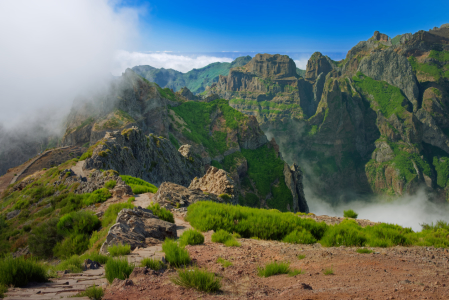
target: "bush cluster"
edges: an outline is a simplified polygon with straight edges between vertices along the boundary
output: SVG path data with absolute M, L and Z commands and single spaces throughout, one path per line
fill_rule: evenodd
M 178 285 L 188 288 L 193 288 L 200 291 L 207 292 L 214 292 L 218 291 L 221 287 L 221 279 L 215 276 L 214 272 L 209 272 L 206 270 L 202 270 L 196 267 L 192 268 L 178 270 L 178 276 L 173 278 L 172 277 L 172 282 Z
M 111 282 L 116 278 L 123 280 L 128 278 L 131 273 L 134 269 L 134 265 L 129 263 L 127 259 L 128 258 L 112 258 L 107 261 L 107 262 L 105 266 L 105 276 L 109 283 L 113 283 Z
M 152 193 L 156 193 L 158 189 L 157 187 L 152 184 L 145 181 L 139 178 L 134 177 L 127 175 L 120 175 L 120 176 L 125 183 L 131 187 L 134 194 L 139 194 L 151 192 Z
M 162 245 L 163 252 L 165 253 L 165 258 L 170 265 L 176 267 L 180 267 L 184 265 L 188 265 L 191 261 L 188 251 L 182 247 L 178 245 L 178 243 L 173 240 L 169 239 L 166 239 Z
M 405 246 L 413 245 L 424 246 L 449 247 L 449 224 L 441 220 L 435 224 L 423 224 L 422 232 L 413 232 L 411 228 L 405 228 L 397 225 L 382 223 L 371 226 L 362 227 L 353 219 L 345 219 L 340 224 L 329 226 L 323 222 L 319 223 L 312 219 L 300 218 L 292 213 L 282 213 L 276 210 L 259 209 L 205 201 L 192 204 L 188 209 L 187 219 L 195 229 L 202 231 L 214 230 L 213 241 L 224 240 L 231 236 L 230 232 L 235 232 L 246 238 L 252 238 L 268 240 L 281 240 L 291 243 L 312 243 L 316 241 L 327 247 L 349 246 L 366 247 L 389 247 L 398 245 Z
M 11 286 L 22 287 L 26 285 L 30 282 L 47 282 L 47 273 L 45 267 L 40 263 L 36 260 L 30 258 L 26 259 L 23 257 L 13 258 L 10 254 L 0 259 L 0 285 L 7 286 Z
M 121 256 L 129 254 L 131 251 L 131 246 L 126 244 L 116 244 L 118 245 L 109 246 L 107 250 L 112 257 Z
M 179 242 L 181 246 L 190 245 L 194 245 L 203 244 L 204 242 L 204 237 L 201 233 L 196 230 L 192 229 L 187 229 L 189 230 L 184 231 L 180 237 L 179 240 Z
M 151 269 L 157 271 L 166 267 L 166 266 L 162 261 L 150 258 L 145 258 L 140 262 L 142 267 L 146 267 Z
M 221 229 L 213 233 L 211 238 L 213 242 L 222 243 L 226 246 L 229 247 L 234 247 L 232 246 L 238 247 L 241 245 L 240 244 L 233 235 L 224 230 Z
M 175 223 L 174 221 L 174 217 L 172 213 L 170 211 L 163 207 L 160 207 L 159 203 L 151 203 L 147 208 L 147 209 L 152 211 L 154 215 L 155 215 L 161 219 L 168 222 Z

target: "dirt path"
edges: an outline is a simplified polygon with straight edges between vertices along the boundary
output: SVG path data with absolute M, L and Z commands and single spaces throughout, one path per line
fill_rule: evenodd
M 135 197 L 135 201 L 133 202 L 134 206 L 138 207 L 139 206 L 143 208 L 147 208 L 150 204 L 151 203 L 154 196 L 154 194 L 152 193 L 147 193 L 143 194 L 139 194 L 134 196 Z
M 82 167 L 84 163 L 84 161 L 78 161 L 76 165 L 72 167 L 71 168 L 71 169 L 76 175 L 84 177 L 87 177 L 88 173 L 83 170 Z
M 195 264 L 219 275 L 222 279 L 222 287 L 219 293 L 212 294 L 202 293 L 175 285 L 169 279 L 177 274 L 172 270 L 167 270 L 157 276 L 147 275 L 132 279 L 132 283 L 112 285 L 107 289 L 104 300 L 123 299 L 251 299 L 449 299 L 449 250 L 421 247 L 372 248 L 375 252 L 371 254 L 358 254 L 353 247 L 325 248 L 318 244 L 310 245 L 295 245 L 274 241 L 267 241 L 247 239 L 238 239 L 242 247 L 226 247 L 222 244 L 211 243 L 211 231 L 205 234 L 205 245 L 187 246 L 186 248 Z M 257 275 L 257 268 L 273 261 L 289 261 L 292 269 L 300 269 L 305 273 L 290 277 L 286 274 L 262 278 Z M 231 262 L 233 265 L 225 268 L 216 261 L 219 256 Z M 334 275 L 324 275 L 324 269 L 332 269 Z M 298 259 L 298 255 L 304 255 L 304 259 Z
M 10 288 L 7 293 L 5 300 L 32 299 L 67 299 L 93 285 L 106 287 L 107 281 L 104 277 L 104 269 L 102 266 L 100 269 L 94 270 L 89 270 L 82 273 L 72 273 L 62 275 L 60 278 L 54 279 L 47 283 L 35 284 L 26 288 Z M 78 297 L 75 299 L 90 299 L 86 297 Z

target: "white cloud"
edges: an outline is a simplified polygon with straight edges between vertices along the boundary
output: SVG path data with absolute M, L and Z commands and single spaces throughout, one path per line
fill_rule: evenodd
M 192 57 L 183 55 L 179 55 L 167 53 L 169 51 L 148 53 L 136 52 L 132 52 L 121 50 L 116 52 L 114 66 L 111 72 L 115 75 L 119 75 L 127 69 L 125 68 L 131 68 L 140 65 L 148 65 L 157 68 L 173 69 L 182 72 L 187 72 L 195 68 L 200 68 L 215 62 L 233 62 L 232 58 L 225 57 L 201 56 Z
M 37 117 L 41 119 L 64 117 L 76 95 L 95 85 L 103 78 L 110 74 L 116 49 L 123 49 L 138 38 L 137 24 L 138 20 L 138 11 L 130 9 L 117 9 L 107 0 L 42 0 L 38 1 L 15 0 L 13 1 L 0 1 L 0 122 L 7 127 L 13 127 Z
M 308 62 L 308 58 L 306 59 L 294 60 L 295 63 L 297 68 L 304 70 L 306 69 L 307 63 Z

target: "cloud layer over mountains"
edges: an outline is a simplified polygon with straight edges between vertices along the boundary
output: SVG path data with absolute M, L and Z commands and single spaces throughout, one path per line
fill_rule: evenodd
M 131 45 L 138 35 L 137 25 L 138 19 L 138 11 L 129 9 L 119 9 L 111 5 L 109 0 L 46 0 L 36 1 L 14 0 L 14 1 L 0 1 L 0 85 L 0 122 L 8 129 L 36 119 L 60 118 L 64 112 L 68 111 L 75 96 L 90 89 L 109 76 L 116 50 Z

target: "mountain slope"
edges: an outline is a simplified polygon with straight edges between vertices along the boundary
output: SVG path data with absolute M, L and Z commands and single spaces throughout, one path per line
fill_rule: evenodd
M 402 35 L 393 42 L 388 36 L 377 32 L 368 40 L 359 43 L 349 51 L 345 59 L 337 62 L 319 53 L 313 54 L 308 63 L 304 78 L 291 76 L 287 61 L 286 56 L 257 55 L 245 66 L 231 69 L 228 76 L 220 76 L 217 83 L 212 84 L 208 92 L 230 100 L 230 105 L 243 113 L 256 116 L 263 130 L 270 136 L 275 136 L 283 155 L 291 163 L 295 162 L 301 165 L 314 192 L 331 201 L 376 193 L 391 195 L 401 195 L 414 192 L 421 186 L 433 192 L 433 196 L 443 201 L 449 198 L 449 191 L 446 172 L 449 153 L 448 122 L 449 88 L 449 28 L 443 26 L 434 30 Z M 273 70 L 267 73 L 261 73 L 257 70 Z
M 218 75 L 227 75 L 230 69 L 234 67 L 238 67 L 244 65 L 251 60 L 251 56 L 244 56 L 237 58 L 232 63 L 222 62 L 218 62 L 210 64 L 208 66 L 198 69 L 194 69 L 186 73 L 184 73 L 171 69 L 166 69 L 162 68 L 160 69 L 145 65 L 141 66 L 136 66 L 132 68 L 134 72 L 151 82 L 155 82 L 160 86 L 166 88 L 166 87 L 177 91 L 186 86 L 191 91 L 196 94 L 203 92 L 207 86 L 218 80 Z

